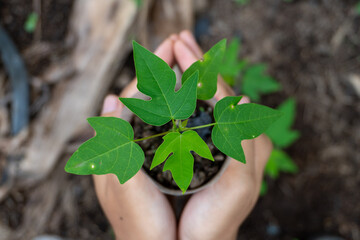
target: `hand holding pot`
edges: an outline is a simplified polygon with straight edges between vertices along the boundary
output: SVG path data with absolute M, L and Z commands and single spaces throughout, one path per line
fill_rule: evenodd
M 228 167 L 218 181 L 207 188 L 193 195 L 188 202 L 183 211 L 178 228 L 179 239 L 200 239 L 213 240 L 220 239 L 224 240 L 231 239 L 236 239 L 237 232 L 240 225 L 246 218 L 253 208 L 259 195 L 260 187 L 264 168 L 272 149 L 272 145 L 269 139 L 265 135 L 261 135 L 255 139 L 242 141 L 242 145 L 247 161 L 246 165 L 232 159 Z M 187 69 L 191 64 L 201 58 L 203 54 L 200 48 L 192 35 L 189 31 L 182 31 L 174 44 L 174 52 L 175 58 L 178 64 L 183 71 Z M 217 91 L 215 95 L 216 101 L 226 96 L 234 95 L 232 89 L 219 77 Z M 243 97 L 239 104 L 245 103 L 249 102 L 249 98 Z
M 208 240 L 215 239 L 236 239 L 237 229 L 251 211 L 258 197 L 264 167 L 272 149 L 271 143 L 264 134 L 255 139 L 242 141 L 242 145 L 247 161 L 247 165 L 232 159 L 219 181 L 192 196 L 185 207 L 177 228 L 174 214 L 166 198 L 141 170 L 125 184 L 121 185 L 115 175 L 98 175 L 94 176 L 95 187 L 100 203 L 114 230 L 117 239 L 176 239 L 178 234 L 179 239 L 204 239 Z M 186 30 L 177 36 L 173 35 L 162 43 L 155 53 L 171 66 L 176 62 L 183 71 L 203 55 L 193 36 Z M 109 116 L 120 117 L 123 106 L 116 96 L 109 96 L 105 99 L 102 116 Z M 220 78 L 214 99 L 219 100 L 225 96 L 234 95 L 233 90 Z M 124 89 L 120 97 L 131 97 L 137 92 L 136 79 Z M 243 98 L 239 104 L 249 102 L 249 98 Z

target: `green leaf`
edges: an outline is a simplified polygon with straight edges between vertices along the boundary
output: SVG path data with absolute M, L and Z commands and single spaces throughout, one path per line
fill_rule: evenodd
M 192 64 L 184 73 L 182 77 L 182 83 L 186 82 L 189 78 L 194 72 L 199 71 L 199 80 L 197 86 L 197 98 L 201 100 L 206 100 L 210 99 L 215 95 L 217 88 L 217 78 L 219 73 L 221 62 L 222 62 L 226 47 L 226 39 L 223 39 L 215 45 L 207 52 L 204 55 L 202 59 Z
M 33 12 L 29 14 L 25 22 L 24 27 L 25 31 L 29 33 L 33 33 L 35 31 L 38 19 L 38 14 L 34 12 Z
M 146 123 L 157 126 L 160 126 L 168 122 L 172 119 L 186 119 L 190 117 L 194 111 L 196 106 L 196 99 L 197 83 L 199 74 L 196 70 L 188 77 L 188 81 L 184 83 L 180 90 L 175 92 L 176 77 L 174 71 L 169 67 L 167 63 L 134 41 L 133 44 L 135 65 L 138 82 L 137 87 L 139 91 L 152 98 L 149 100 L 145 100 L 133 98 L 120 98 L 123 104 L 127 107 Z
M 188 120 L 187 118 L 186 120 L 182 121 L 180 125 L 180 128 L 183 129 L 187 126 Z
M 240 41 L 238 38 L 234 38 L 229 45 L 226 50 L 223 59 L 223 61 L 220 66 L 220 70 L 219 70 L 221 75 L 227 83 L 231 86 L 235 85 L 235 79 L 246 66 L 247 64 L 248 63 L 244 60 L 240 60 L 238 59 L 238 55 L 240 47 Z
M 265 168 L 265 174 L 266 174 L 272 178 L 275 179 L 279 178 L 278 177 L 280 172 L 291 173 L 297 173 L 298 169 L 296 165 L 293 161 L 284 151 L 276 149 L 275 148 L 272 152 Z
M 241 141 L 245 139 L 252 139 L 265 132 L 268 127 L 281 116 L 280 112 L 265 106 L 252 103 L 237 105 L 241 98 L 242 97 L 225 97 L 216 103 L 214 110 L 214 116 L 216 123 L 212 131 L 212 139 L 215 146 L 226 155 L 244 163 L 245 163 L 245 158 L 243 150 L 241 146 Z
M 82 144 L 76 152 L 71 157 L 68 161 L 65 167 L 65 172 L 81 175 L 85 175 L 94 174 L 98 175 L 112 173 L 116 175 L 121 183 L 123 184 L 138 172 L 143 164 L 144 160 L 144 154 L 140 146 L 133 141 L 134 135 L 131 125 L 126 121 L 119 118 L 109 117 L 93 117 L 88 119 L 89 124 L 96 130 L 96 136 Z
M 266 132 L 267 135 L 272 141 L 275 145 L 281 148 L 287 147 L 289 146 L 298 139 L 300 135 L 298 131 L 290 129 L 294 122 L 296 111 L 296 104 L 294 99 L 288 99 L 280 105 L 277 109 L 283 113 L 283 114 Z
M 193 176 L 193 171 L 194 159 L 190 151 L 194 151 L 200 156 L 208 159 L 214 161 L 211 153 L 207 145 L 195 131 L 190 130 L 182 133 L 177 132 L 173 132 L 169 133 L 163 137 L 164 141 L 157 150 L 151 165 L 150 170 L 157 166 L 166 160 L 164 166 L 163 171 L 170 170 L 175 181 L 184 194 L 189 186 Z M 171 156 L 168 158 L 169 154 Z
M 274 79 L 266 74 L 266 72 L 267 66 L 263 64 L 257 64 L 259 65 L 254 65 L 247 69 L 245 72 L 242 83 L 242 91 L 245 95 L 249 96 L 251 100 L 257 101 L 261 100 L 260 99 L 260 95 L 263 94 L 267 94 L 275 92 L 281 89 L 281 85 Z

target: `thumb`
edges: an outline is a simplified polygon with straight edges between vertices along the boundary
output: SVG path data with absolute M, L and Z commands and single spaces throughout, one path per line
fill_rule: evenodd
M 177 40 L 174 45 L 174 52 L 175 58 L 180 68 L 183 72 L 188 68 L 195 62 L 199 59 L 194 55 L 194 54 L 190 48 L 182 41 L 181 40 Z
M 108 95 L 105 99 L 103 105 L 101 113 L 101 116 L 110 117 L 120 117 L 122 106 L 121 108 L 121 104 L 118 98 L 118 96 L 114 95 Z
M 240 105 L 241 104 L 250 103 L 250 101 L 249 97 L 245 96 L 243 96 L 239 102 L 238 104 Z

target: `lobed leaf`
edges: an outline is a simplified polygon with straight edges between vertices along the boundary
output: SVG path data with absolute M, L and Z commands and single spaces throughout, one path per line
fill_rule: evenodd
M 119 118 L 109 117 L 93 117 L 88 119 L 89 124 L 93 127 L 96 132 L 95 136 L 81 145 L 78 150 L 74 153 L 68 161 L 65 167 L 65 172 L 81 175 L 87 175 L 94 174 L 98 175 L 112 173 L 116 175 L 121 183 L 123 184 L 137 173 L 143 164 L 145 158 L 143 151 L 138 144 L 133 141 L 134 135 L 131 125 L 126 121 Z
M 199 71 L 199 80 L 197 86 L 197 98 L 201 100 L 206 100 L 210 99 L 215 95 L 217 88 L 217 79 L 220 68 L 221 62 L 222 62 L 226 47 L 226 39 L 223 39 L 212 47 L 209 51 L 204 54 L 203 59 L 197 61 L 190 66 L 183 74 L 182 79 L 182 83 L 185 83 L 194 72 Z
M 177 132 L 173 132 L 169 133 L 163 137 L 164 141 L 163 142 L 156 151 L 154 158 L 151 165 L 150 170 L 157 166 L 166 160 L 165 165 L 164 163 L 163 171 L 170 170 L 175 181 L 184 194 L 190 184 L 193 176 L 193 171 L 194 159 L 190 151 L 194 151 L 200 156 L 208 159 L 214 161 L 213 157 L 207 145 L 195 131 L 190 130 L 182 133 Z M 171 156 L 168 158 L 169 154 Z
M 194 71 L 191 75 L 188 76 L 188 80 L 183 85 L 179 91 L 175 92 L 176 78 L 174 71 L 169 67 L 167 63 L 134 41 L 133 43 L 136 74 L 138 81 L 137 87 L 139 91 L 152 98 L 149 100 L 145 100 L 133 98 L 120 98 L 120 101 L 145 122 L 152 125 L 159 126 L 167 123 L 172 119 L 178 119 L 180 120 L 189 118 L 195 110 L 196 104 L 196 99 L 197 83 L 199 76 L 198 71 Z
M 242 83 L 242 91 L 245 95 L 249 96 L 251 100 L 258 101 L 260 100 L 260 95 L 263 94 L 267 94 L 275 92 L 281 89 L 281 85 L 274 79 L 266 74 L 266 70 L 267 66 L 263 64 L 257 64 L 247 69 L 244 75 Z
M 277 109 L 283 113 L 283 114 L 266 132 L 267 135 L 272 141 L 275 145 L 282 148 L 290 146 L 291 144 L 299 138 L 300 134 L 298 131 L 291 129 L 295 119 L 296 104 L 294 99 L 288 99 L 280 105 Z
M 214 111 L 215 125 L 212 131 L 212 139 L 215 146 L 225 154 L 239 161 L 245 163 L 245 158 L 243 150 L 241 146 L 241 141 L 245 139 L 253 139 L 261 134 L 276 120 L 281 116 L 280 112 L 265 106 L 252 103 L 237 105 L 241 98 L 242 97 L 226 97 L 217 102 Z

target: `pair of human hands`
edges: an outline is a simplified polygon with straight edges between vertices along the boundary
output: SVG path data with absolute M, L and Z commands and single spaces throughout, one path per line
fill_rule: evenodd
M 272 144 L 264 134 L 254 139 L 242 141 L 242 146 L 248 163 L 244 164 L 232 159 L 228 167 L 218 181 L 205 189 L 191 196 L 183 211 L 178 224 L 176 222 L 174 213 L 167 198 L 157 188 L 145 174 L 142 170 L 126 183 L 121 185 L 115 175 L 93 175 L 97 195 L 101 205 L 112 226 L 117 239 L 137 240 L 166 239 L 193 239 L 209 240 L 216 239 L 236 239 L 238 228 L 253 208 L 258 197 L 265 165 L 272 149 Z M 204 55 L 190 31 L 183 31 L 177 35 L 173 34 L 159 46 L 155 53 L 172 67 L 177 64 L 183 72 L 193 63 Z M 120 117 L 121 112 L 124 107 L 115 95 L 108 95 L 105 100 L 102 111 L 102 116 Z M 233 95 L 233 90 L 219 77 L 218 88 L 214 99 L 219 100 L 226 96 Z M 135 78 L 123 91 L 120 97 L 131 97 L 138 91 L 136 87 L 137 82 Z M 244 97 L 239 104 L 250 102 L 248 98 Z

